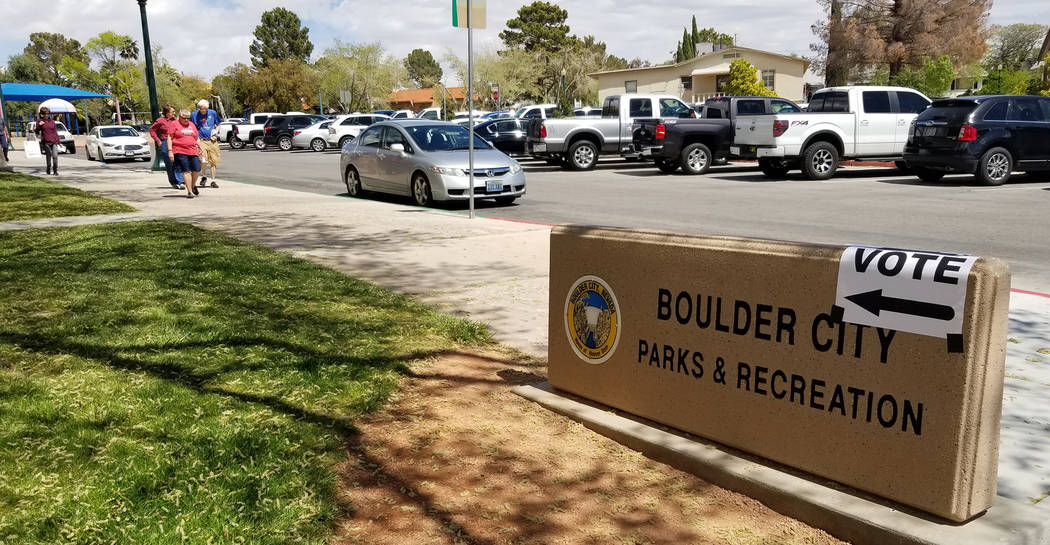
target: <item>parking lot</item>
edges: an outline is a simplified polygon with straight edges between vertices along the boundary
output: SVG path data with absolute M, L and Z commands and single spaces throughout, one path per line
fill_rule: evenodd
M 743 236 L 835 244 L 853 244 L 933 250 L 1000 257 L 1012 264 L 1015 288 L 1050 292 L 1050 250 L 1045 241 L 1050 238 L 1047 202 L 1050 198 L 1050 174 L 1018 175 L 1002 187 L 977 187 L 969 176 L 950 176 L 932 185 L 885 167 L 847 167 L 829 181 L 809 181 L 793 171 L 786 180 L 769 180 L 751 163 L 738 163 L 713 168 L 706 176 L 664 175 L 649 163 L 628 163 L 619 158 L 604 158 L 594 171 L 581 172 L 566 171 L 529 158 L 519 158 L 527 174 L 528 194 L 510 207 L 478 200 L 478 215 L 520 221 L 559 224 L 583 224 L 703 234 Z M 338 172 L 339 152 L 231 150 L 224 146 L 219 178 L 323 194 L 346 194 Z M 141 162 L 107 163 L 107 168 L 146 168 L 149 164 Z M 466 213 L 466 202 L 440 206 L 451 213 Z M 409 205 L 409 199 L 374 195 L 368 198 Z

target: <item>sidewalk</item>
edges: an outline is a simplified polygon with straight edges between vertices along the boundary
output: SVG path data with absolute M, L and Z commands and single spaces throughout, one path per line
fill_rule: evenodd
M 90 162 L 64 158 L 62 183 L 136 206 L 142 212 L 108 219 L 112 221 L 169 217 L 321 262 L 345 273 L 414 296 L 443 310 L 488 324 L 498 341 L 539 357 L 546 358 L 550 227 L 487 219 L 467 220 L 464 215 L 406 205 L 301 192 L 223 181 L 220 189 L 202 189 L 200 198 L 186 199 L 183 192 L 172 191 L 161 173 L 149 173 L 147 163 L 140 172 L 106 168 Z M 1050 511 L 1050 434 L 1050 312 L 1050 297 L 1015 291 L 1012 296 L 1001 437 L 998 495 Z M 16 151 L 10 159 L 18 171 L 33 174 L 28 162 Z M 34 221 L 33 226 L 67 225 L 72 219 Z

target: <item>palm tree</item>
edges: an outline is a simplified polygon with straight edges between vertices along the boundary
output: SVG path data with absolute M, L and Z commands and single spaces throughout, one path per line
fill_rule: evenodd
M 121 42 L 118 53 L 121 58 L 127 60 L 137 60 L 140 52 L 138 45 L 135 40 L 129 37 L 125 37 Z

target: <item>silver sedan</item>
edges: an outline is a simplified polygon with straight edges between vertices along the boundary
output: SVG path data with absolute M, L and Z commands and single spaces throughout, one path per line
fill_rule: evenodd
M 417 205 L 428 206 L 435 201 L 468 199 L 469 133 L 465 128 L 446 122 L 414 119 L 376 123 L 342 148 L 340 166 L 341 174 L 349 195 L 359 198 L 365 190 L 413 197 Z M 475 135 L 474 140 L 474 196 L 478 199 L 492 199 L 501 204 L 510 204 L 526 193 L 526 181 L 521 165 Z
M 322 121 L 301 129 L 295 129 L 292 141 L 292 145 L 293 149 L 311 149 L 318 152 L 323 151 L 328 147 L 327 139 L 329 127 L 333 121 Z

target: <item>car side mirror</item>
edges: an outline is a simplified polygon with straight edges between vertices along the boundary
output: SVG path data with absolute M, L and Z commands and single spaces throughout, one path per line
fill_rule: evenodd
M 390 149 L 391 151 L 403 154 L 406 153 L 406 149 L 404 145 L 400 143 L 395 143 L 390 145 Z

